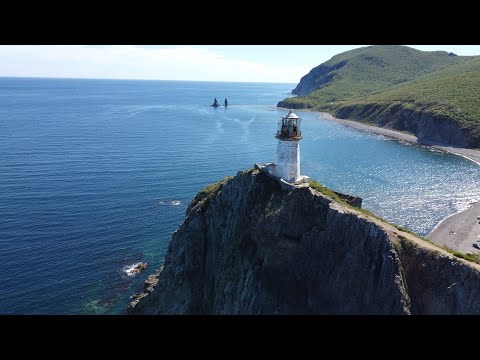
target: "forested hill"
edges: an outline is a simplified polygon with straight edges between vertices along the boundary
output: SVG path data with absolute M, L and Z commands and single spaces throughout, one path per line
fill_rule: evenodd
M 340 54 L 311 70 L 309 74 L 305 75 L 292 93 L 300 96 L 279 101 L 278 107 L 327 111 L 338 117 L 351 119 L 410 132 L 416 135 L 422 141 L 426 142 L 467 147 L 480 147 L 480 102 L 477 95 L 480 89 L 480 57 L 467 57 L 441 51 L 426 52 L 403 46 L 371 46 L 357 49 Z

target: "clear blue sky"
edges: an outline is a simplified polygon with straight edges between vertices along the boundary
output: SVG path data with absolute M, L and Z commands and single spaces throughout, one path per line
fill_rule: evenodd
M 0 50 L 0 76 L 88 78 L 181 80 L 233 81 L 297 83 L 310 69 L 326 61 L 338 53 L 367 45 L 192 45 L 144 46 L 138 45 L 104 46 L 75 45 L 47 46 L 36 45 L 28 46 L 13 46 L 1 45 Z M 480 45 L 407 45 L 418 49 L 429 51 L 442 50 L 462 55 L 480 55 Z

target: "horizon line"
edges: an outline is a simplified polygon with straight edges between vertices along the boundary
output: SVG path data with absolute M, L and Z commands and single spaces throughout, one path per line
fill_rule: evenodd
M 0 78 L 30 79 L 47 79 L 70 80 L 109 80 L 144 81 L 163 81 L 186 82 L 211 82 L 234 83 L 255 83 L 278 84 L 298 84 L 293 82 L 277 82 L 255 81 L 242 81 L 220 80 L 214 80 L 216 81 L 208 80 L 184 80 L 162 79 L 142 79 L 120 78 L 105 78 L 69 77 L 56 77 L 34 76 L 10 76 L 0 75 Z

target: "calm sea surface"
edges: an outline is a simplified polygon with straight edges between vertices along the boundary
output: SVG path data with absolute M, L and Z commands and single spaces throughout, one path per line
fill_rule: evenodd
M 139 290 L 144 279 L 160 266 L 172 234 L 182 221 L 188 204 L 199 189 L 237 171 L 252 167 L 255 162 L 275 161 L 277 123 L 286 111 L 275 110 L 276 103 L 287 96 L 295 84 L 51 79 L 0 78 L 0 314 L 120 314 L 128 303 L 130 295 Z M 480 167 L 464 158 L 431 150 L 425 147 L 403 144 L 380 136 L 363 133 L 322 119 L 317 114 L 297 112 L 302 117 L 301 172 L 336 190 L 362 196 L 364 207 L 393 222 L 426 236 L 443 217 L 466 208 L 472 201 L 479 200 Z M 129 276 L 128 269 L 139 261 L 149 262 L 149 268 L 137 276 Z M 229 108 L 210 108 L 215 96 L 221 104 L 228 97 Z

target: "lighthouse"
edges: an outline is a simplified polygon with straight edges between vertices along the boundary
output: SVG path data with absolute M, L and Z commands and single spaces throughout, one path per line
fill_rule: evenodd
M 281 120 L 278 124 L 279 126 L 277 133 L 275 137 L 278 139 L 277 154 L 277 162 L 275 168 L 275 175 L 288 182 L 293 183 L 301 179 L 300 172 L 300 149 L 299 142 L 302 138 L 302 135 L 300 127 L 301 123 L 301 118 L 300 118 L 290 110 Z

